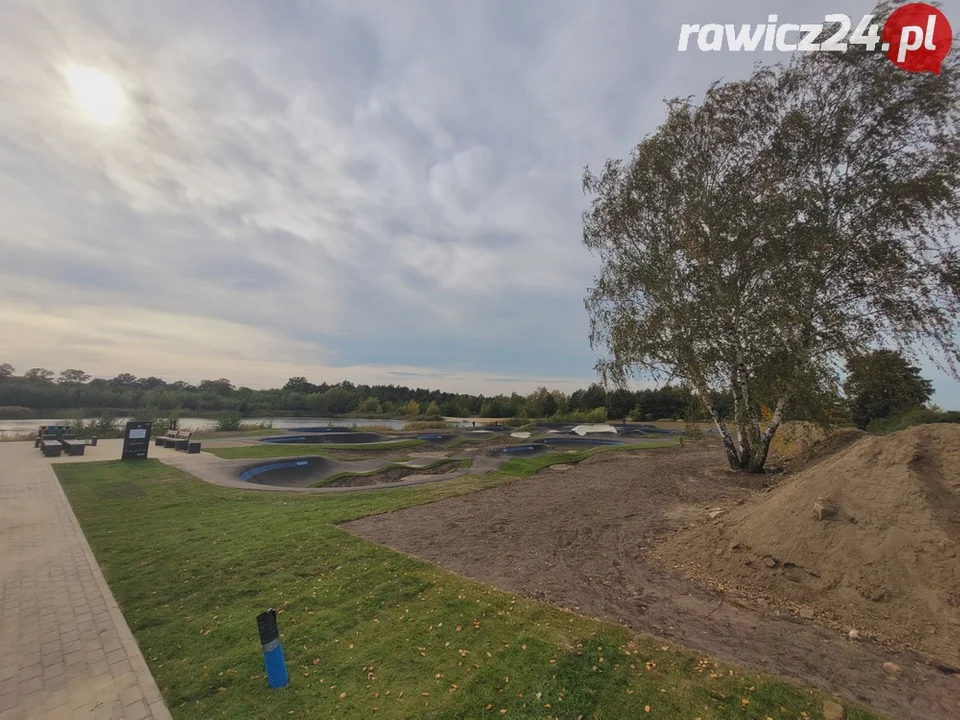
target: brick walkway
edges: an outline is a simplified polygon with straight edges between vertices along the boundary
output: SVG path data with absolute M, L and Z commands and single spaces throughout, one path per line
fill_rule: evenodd
M 106 583 L 50 465 L 30 443 L 0 443 L 0 720 L 115 719 L 119 720 L 170 719 L 153 678 Z M 120 455 L 109 446 L 94 448 L 82 460 L 114 459 Z

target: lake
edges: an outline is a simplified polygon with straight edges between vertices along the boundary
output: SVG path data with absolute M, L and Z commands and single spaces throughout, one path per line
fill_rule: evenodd
M 327 418 L 305 417 L 276 417 L 272 418 L 250 418 L 240 421 L 245 424 L 254 424 L 269 423 L 277 429 L 312 426 L 354 426 L 361 427 L 373 425 L 387 426 L 395 430 L 401 430 L 407 425 L 407 421 L 401 420 L 363 418 Z M 42 425 L 70 425 L 71 419 L 55 419 L 0 420 L 0 437 L 34 432 Z M 181 429 L 208 430 L 215 428 L 218 420 L 209 418 L 181 418 L 179 425 Z M 450 417 L 449 422 L 462 427 L 470 426 L 473 421 Z M 126 422 L 127 418 L 119 418 L 120 423 Z M 85 423 L 95 420 L 84 418 Z

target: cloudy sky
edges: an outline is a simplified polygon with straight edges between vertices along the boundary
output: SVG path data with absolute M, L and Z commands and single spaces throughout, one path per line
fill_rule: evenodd
M 488 392 L 526 391 L 541 383 L 568 390 L 594 379 L 582 299 L 598 266 L 580 244 L 581 168 L 626 155 L 664 116 L 663 97 L 701 93 L 712 79 L 742 77 L 763 54 L 677 52 L 680 23 L 761 22 L 778 10 L 781 21 L 814 22 L 834 11 L 860 18 L 872 3 L 837 0 L 796 3 L 582 0 L 406 0 L 83 2 L 8 2 L 0 9 L 0 360 L 17 366 L 76 367 L 106 377 L 123 371 L 186 380 L 225 376 L 253 387 L 276 386 L 293 374 L 320 381 L 386 382 Z M 960 385 L 935 375 L 939 402 L 960 406 Z M 943 9 L 960 18 L 960 0 Z

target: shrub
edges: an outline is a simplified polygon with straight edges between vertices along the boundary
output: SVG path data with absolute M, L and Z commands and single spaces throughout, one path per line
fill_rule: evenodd
M 93 436 L 100 438 L 114 438 L 123 436 L 123 432 L 115 412 L 111 410 L 105 410 L 98 419 L 91 421 L 86 428 L 86 432 Z
M 608 415 L 606 407 L 599 407 L 593 409 L 586 413 L 584 420 L 588 423 L 606 423 Z
M 82 416 L 81 414 L 71 420 L 71 425 L 73 429 L 75 436 L 79 439 L 87 438 L 91 435 L 89 427 Z
M 703 439 L 704 434 L 697 421 L 687 420 L 684 427 L 681 438 L 685 438 L 692 441 L 698 441 Z
M 229 410 L 220 414 L 218 420 L 215 430 L 219 432 L 228 431 L 240 431 L 241 423 L 242 418 L 239 412 L 233 410 Z
M 158 407 L 145 407 L 137 410 L 132 414 L 131 419 L 135 421 L 152 423 L 151 433 L 155 435 L 164 435 L 169 431 L 171 424 L 171 417 L 166 416 Z
M 264 430 L 273 429 L 273 424 L 271 420 L 258 423 L 240 423 L 237 429 L 242 432 L 250 432 Z
M 557 412 L 548 419 L 553 422 L 570 423 L 576 424 L 577 423 L 582 423 L 586 421 L 586 414 L 580 411 L 575 411 L 566 413 Z
M 896 432 L 917 425 L 935 423 L 960 423 L 960 411 L 941 411 L 929 408 L 920 408 L 897 416 L 873 420 L 867 426 L 867 432 L 884 434 Z

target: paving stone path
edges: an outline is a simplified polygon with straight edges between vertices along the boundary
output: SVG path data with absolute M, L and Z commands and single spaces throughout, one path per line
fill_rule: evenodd
M 0 720 L 111 720 L 170 719 L 169 713 L 143 657 L 109 589 L 51 467 L 51 461 L 43 458 L 31 443 L 0 443 Z M 120 452 L 110 444 L 92 449 L 82 460 L 116 459 Z

